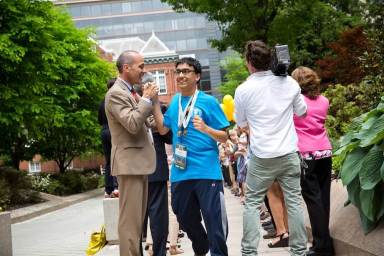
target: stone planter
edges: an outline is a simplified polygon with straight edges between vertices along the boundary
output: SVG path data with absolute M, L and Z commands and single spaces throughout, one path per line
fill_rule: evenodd
M 0 256 L 12 256 L 12 245 L 11 226 L 11 219 L 10 212 L 0 212 Z
M 384 233 L 384 223 L 381 224 L 374 230 L 365 236 L 360 221 L 359 213 L 357 208 L 351 204 L 345 207 L 344 204 L 347 200 L 348 196 L 346 188 L 342 184 L 341 180 L 332 182 L 331 193 L 330 229 L 331 236 L 334 238 L 335 251 L 337 256 L 384 256 L 384 245 L 383 241 Z M 310 229 L 310 225 L 307 217 L 306 224 L 307 222 L 307 229 Z

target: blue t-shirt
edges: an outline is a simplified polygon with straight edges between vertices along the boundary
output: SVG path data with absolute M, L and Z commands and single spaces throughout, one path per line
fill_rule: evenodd
M 183 96 L 179 93 L 173 97 L 168 109 L 164 115 L 164 125 L 172 130 L 173 134 L 173 150 L 175 151 L 176 144 L 180 143 L 187 147 L 187 165 L 185 170 L 179 169 L 173 163 L 171 171 L 171 182 L 175 182 L 194 179 L 206 179 L 223 180 L 219 160 L 217 142 L 208 135 L 195 129 L 193 125 L 193 115 L 188 123 L 186 136 L 181 137 L 177 136 L 178 128 L 178 107 L 179 97 L 181 97 L 181 103 L 183 110 L 184 110 L 191 96 Z M 199 115 L 207 125 L 216 130 L 221 130 L 229 126 L 229 124 L 220 106 L 215 98 L 200 91 L 199 90 L 193 113 L 199 113 Z

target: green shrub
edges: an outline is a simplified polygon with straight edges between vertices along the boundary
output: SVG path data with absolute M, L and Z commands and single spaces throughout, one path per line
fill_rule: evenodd
M 70 193 L 66 187 L 58 180 L 53 179 L 50 183 L 47 188 L 47 193 L 61 196 L 64 195 L 70 194 Z
M 31 177 L 32 185 L 33 188 L 38 191 L 44 192 L 48 192 L 48 187 L 49 187 L 51 182 L 52 182 L 51 176 L 50 174 L 46 175 L 44 174 L 40 174 L 38 175 L 34 175 Z
M 339 150 L 335 153 L 340 156 L 341 164 L 341 168 L 340 175 L 343 183 L 347 188 L 349 201 L 359 209 L 362 224 L 365 232 L 367 233 L 374 229 L 384 218 L 384 97 L 382 97 L 381 102 L 376 108 L 354 119 L 350 127 L 350 131 L 341 139 Z
M 93 175 L 81 176 L 82 181 L 83 185 L 83 190 L 86 191 L 98 188 L 99 180 L 99 176 L 94 174 Z
M 101 179 L 104 177 L 100 175 L 98 170 L 91 169 L 93 170 L 79 171 L 68 171 L 62 174 L 61 173 L 55 174 L 42 174 L 34 176 L 32 180 L 33 186 L 35 189 L 39 191 L 61 196 L 65 195 L 69 195 L 79 193 L 90 190 L 100 187 Z
M 10 203 L 10 187 L 7 181 L 2 177 L 0 177 L 0 209 L 4 210 L 5 210 L 9 207 Z M 1 210 L 0 211 L 1 213 Z
M 10 206 L 26 204 L 36 203 L 41 201 L 38 192 L 34 191 L 32 185 L 31 177 L 25 172 L 6 167 L 0 167 L 0 192 L 1 190 L 0 197 L 0 207 L 6 209 L 10 207 Z
M 96 187 L 101 188 L 105 187 L 105 180 L 104 175 L 100 175 L 98 179 L 98 186 Z

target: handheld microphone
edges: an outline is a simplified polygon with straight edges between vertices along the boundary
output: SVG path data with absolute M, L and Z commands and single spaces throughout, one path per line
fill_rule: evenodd
M 142 78 L 142 82 L 141 82 L 143 85 L 147 83 L 151 83 L 155 81 L 153 74 L 150 72 L 145 72 Z

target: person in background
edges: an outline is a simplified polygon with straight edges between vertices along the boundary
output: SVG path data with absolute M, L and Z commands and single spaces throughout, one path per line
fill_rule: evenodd
M 332 165 L 332 147 L 330 142 L 324 125 L 326 120 L 329 104 L 328 99 L 320 94 L 320 80 L 317 74 L 312 69 L 305 67 L 299 67 L 292 72 L 292 76 L 299 84 L 306 103 L 308 107 L 307 116 L 303 118 L 294 117 L 294 122 L 298 138 L 298 145 L 301 156 L 305 163 L 302 169 L 302 176 L 301 180 L 302 194 L 307 206 L 310 221 L 312 229 L 313 245 L 307 253 L 308 256 L 334 256 L 334 251 L 333 242 L 329 230 L 330 204 L 330 196 Z
M 165 256 L 167 252 L 166 247 L 168 232 L 169 221 L 168 202 L 168 187 L 167 183 L 169 178 L 169 169 L 167 160 L 167 156 L 165 148 L 165 144 L 172 144 L 172 132 L 170 131 L 164 135 L 159 134 L 156 127 L 152 128 L 155 149 L 156 151 L 156 169 L 154 173 L 148 176 L 148 205 L 147 212 L 150 222 L 150 231 L 153 243 L 151 247 L 154 256 Z M 161 103 L 161 110 L 164 114 L 167 108 L 167 106 Z
M 98 123 L 102 126 L 101 133 L 101 138 L 104 156 L 105 158 L 104 179 L 105 183 L 105 198 L 118 197 L 119 193 L 118 192 L 118 186 L 116 177 L 111 175 L 111 170 L 110 166 L 111 162 L 111 136 L 108 124 L 108 121 L 105 112 L 105 97 L 99 105 L 98 116 Z M 107 88 L 108 90 L 112 87 L 116 80 L 116 78 L 112 78 L 107 83 Z

